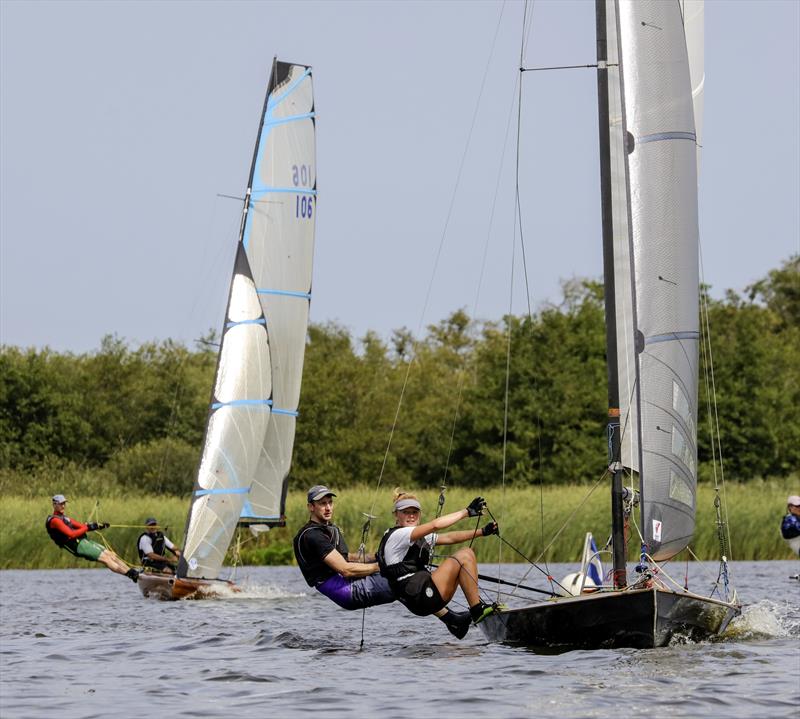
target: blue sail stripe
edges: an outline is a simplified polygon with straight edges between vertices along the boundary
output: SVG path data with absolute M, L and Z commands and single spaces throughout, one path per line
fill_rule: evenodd
M 281 409 L 277 409 L 273 408 L 272 414 L 277 415 L 285 415 L 289 416 L 298 417 L 300 412 L 296 411 Z
M 311 293 L 307 293 L 298 291 L 280 290 L 257 288 L 257 294 L 264 294 L 284 296 L 294 297 L 311 300 Z
M 655 133 L 637 138 L 637 144 L 644 144 L 652 142 L 667 140 L 689 140 L 696 143 L 696 133 L 679 131 L 673 131 L 671 132 Z
M 701 334 L 697 331 L 681 331 L 672 333 L 650 336 L 645 339 L 645 345 L 671 341 L 686 340 L 699 340 Z
M 299 85 L 311 74 L 311 68 L 307 68 L 301 76 L 295 81 L 279 96 L 271 95 L 268 101 L 267 110 L 267 114 L 268 114 L 287 97 L 296 90 Z
M 194 492 L 195 496 L 215 495 L 232 494 L 246 494 L 250 492 L 250 487 L 235 487 L 233 488 L 201 489 Z
M 310 112 L 301 115 L 289 116 L 282 118 L 264 120 L 264 127 L 272 127 L 292 122 L 316 117 L 314 112 Z
M 216 410 L 222 407 L 249 406 L 260 406 L 264 405 L 268 406 L 272 405 L 272 399 L 241 399 L 239 400 L 234 400 L 227 402 L 218 402 L 212 403 L 211 408 Z
M 246 325 L 255 324 L 266 325 L 266 319 L 262 317 L 258 319 L 253 320 L 249 320 L 233 321 L 226 322 L 226 328 L 229 328 L 241 325 Z
M 316 196 L 317 192 L 315 189 L 300 187 L 267 187 L 263 188 L 253 188 L 251 191 L 251 198 L 260 195 L 271 193 L 285 193 L 300 194 Z

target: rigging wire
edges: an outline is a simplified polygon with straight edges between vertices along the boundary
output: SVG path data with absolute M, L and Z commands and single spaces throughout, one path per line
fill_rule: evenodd
M 449 225 L 456 199 L 482 99 L 506 4 L 504 0 L 501 7 L 469 129 L 467 138 L 460 162 L 443 227 L 440 237 L 416 333 L 408 359 L 407 366 L 374 492 L 369 513 L 364 513 L 367 518 L 362 529 L 362 547 L 369 530 L 371 519 L 375 518 L 374 513 L 379 491 L 385 472 L 394 435 L 396 430 L 403 401 L 410 377 L 411 368 L 416 357 L 420 336 Z M 454 419 L 452 429 L 437 511 L 437 517 L 443 511 L 447 476 L 461 401 L 463 384 L 463 372 L 460 379 Z M 366 613 L 366 607 L 362 613 L 362 624 L 360 648 L 363 648 Z M 485 248 L 479 283 L 479 294 L 487 253 Z
M 705 367 L 704 380 L 706 388 L 706 398 L 712 453 L 712 464 L 715 492 L 714 503 L 717 521 L 717 529 L 720 547 L 719 576 L 723 577 L 727 601 L 729 581 L 729 566 L 728 561 L 732 559 L 728 506 L 725 490 L 724 468 L 715 382 L 707 292 L 702 291 L 700 296 L 701 308 L 701 349 Z M 705 287 L 702 245 L 699 249 L 701 281 Z M 722 487 L 722 507 L 725 517 L 723 522 L 720 512 L 720 482 Z M 717 452 L 719 464 L 719 482 L 717 475 Z
M 532 338 L 533 328 L 533 312 L 531 302 L 532 293 L 527 263 L 520 191 L 521 130 L 523 99 L 523 85 L 520 74 L 524 71 L 525 56 L 528 39 L 533 26 L 533 13 L 529 11 L 529 2 L 525 1 L 523 13 L 523 30 L 520 44 L 519 71 L 517 78 L 517 123 L 515 160 L 514 227 L 512 239 L 512 254 L 509 286 L 509 302 L 506 351 L 506 375 L 504 399 L 502 470 L 502 495 L 505 502 L 507 458 L 508 420 L 510 388 L 511 353 L 513 334 L 513 312 L 514 272 L 516 261 L 516 229 L 519 228 L 519 241 L 525 290 L 528 332 Z M 536 404 L 536 425 L 537 453 L 539 473 L 539 499 L 541 543 L 544 544 L 544 499 L 541 472 L 543 463 L 541 442 L 542 426 L 538 403 Z M 534 395 L 538 391 L 535 373 L 532 379 Z M 498 574 L 500 570 L 501 554 L 499 550 L 498 555 Z
M 419 338 L 427 311 L 444 244 L 470 146 L 488 75 L 489 69 L 494 52 L 506 3 L 503 1 L 485 67 L 472 117 L 464 150 L 461 158 L 442 231 L 439 240 L 431 274 L 425 296 L 416 334 L 408 360 L 406 371 L 380 469 L 370 510 L 370 514 L 374 514 L 378 493 L 384 476 L 393 439 L 396 430 L 403 401 L 409 380 L 411 368 L 416 357 Z

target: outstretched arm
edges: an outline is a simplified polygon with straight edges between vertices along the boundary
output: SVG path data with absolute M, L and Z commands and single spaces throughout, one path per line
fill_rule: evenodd
M 494 534 L 499 534 L 499 529 L 497 523 L 492 521 L 482 528 L 471 530 L 451 532 L 437 535 L 436 545 L 448 545 L 455 544 L 471 540 L 476 537 L 488 536 Z
M 437 518 L 424 524 L 419 525 L 415 527 L 410 536 L 410 541 L 413 542 L 433 532 L 447 528 L 467 517 L 480 515 L 485 504 L 485 502 L 482 497 L 476 497 L 466 509 L 460 510 Z M 475 535 L 473 534 L 458 541 L 464 541 Z M 437 543 L 441 543 L 439 539 L 437 537 Z
M 53 517 L 50 521 L 50 526 L 58 530 L 70 539 L 76 539 L 84 537 L 89 529 L 88 525 L 79 522 L 75 520 L 69 520 L 73 523 L 74 528 L 70 527 L 58 517 Z
M 410 536 L 410 541 L 413 542 L 434 532 L 447 528 L 469 516 L 467 509 L 463 509 L 437 518 L 429 522 L 416 526 L 413 530 Z M 439 543 L 439 537 L 436 542 Z M 462 535 L 462 532 L 457 533 Z

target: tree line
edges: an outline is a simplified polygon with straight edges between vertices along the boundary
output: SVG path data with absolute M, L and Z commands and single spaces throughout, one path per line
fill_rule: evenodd
M 429 328 L 421 338 L 402 328 L 386 341 L 371 332 L 358 340 L 336 323 L 310 325 L 291 480 L 301 486 L 324 482 L 338 487 L 375 484 L 383 466 L 384 484 L 436 488 L 442 483 L 479 487 L 499 483 L 505 467 L 505 481 L 512 485 L 590 482 L 600 477 L 606 465 L 606 379 L 604 317 L 601 282 L 577 279 L 564 285 L 562 302 L 544 307 L 532 317 L 508 316 L 497 322 L 479 322 L 460 310 Z M 106 337 L 96 352 L 77 354 L 3 346 L 0 350 L 0 475 L 3 491 L 15 491 L 31 478 L 47 479 L 67 468 L 99 478 L 101 487 L 169 494 L 189 493 L 201 447 L 216 361 L 216 346 L 208 340 L 191 349 L 171 340 L 132 347 L 118 337 Z M 722 451 L 726 479 L 737 481 L 792 475 L 800 463 L 800 256 L 794 256 L 740 295 L 730 290 L 722 300 L 711 299 L 704 287 L 701 299 L 707 310 L 710 341 L 702 352 L 698 431 L 700 480 L 710 478 L 712 457 Z M 706 431 L 712 417 L 719 420 L 719 443 Z

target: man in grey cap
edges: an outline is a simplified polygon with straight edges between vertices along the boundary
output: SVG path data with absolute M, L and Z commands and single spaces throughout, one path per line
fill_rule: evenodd
M 334 501 L 336 494 L 324 485 L 316 485 L 307 492 L 309 521 L 298 531 L 293 540 L 294 552 L 300 569 L 308 584 L 343 608 L 351 610 L 392 602 L 395 598 L 386 579 L 379 574 L 379 568 L 373 554 L 362 557 L 349 551 L 346 543 L 338 527 L 333 523 Z
M 114 572 L 129 577 L 132 581 L 137 582 L 139 574 L 135 569 L 128 567 L 126 563 L 111 550 L 98 543 L 87 538 L 87 533 L 107 528 L 110 524 L 92 522 L 85 524 L 64 515 L 67 501 L 63 494 L 57 494 L 52 497 L 53 511 L 46 520 L 46 530 L 56 545 L 68 551 L 74 555 L 90 561 L 102 563 Z
M 139 535 L 137 542 L 137 550 L 143 567 L 150 568 L 160 572 L 175 574 L 175 561 L 167 555 L 168 551 L 178 560 L 181 555 L 181 551 L 161 530 L 156 519 L 152 517 L 145 520 L 146 531 Z
M 787 513 L 782 520 L 781 529 L 782 536 L 794 553 L 800 556 L 800 495 L 790 495 L 787 500 Z

